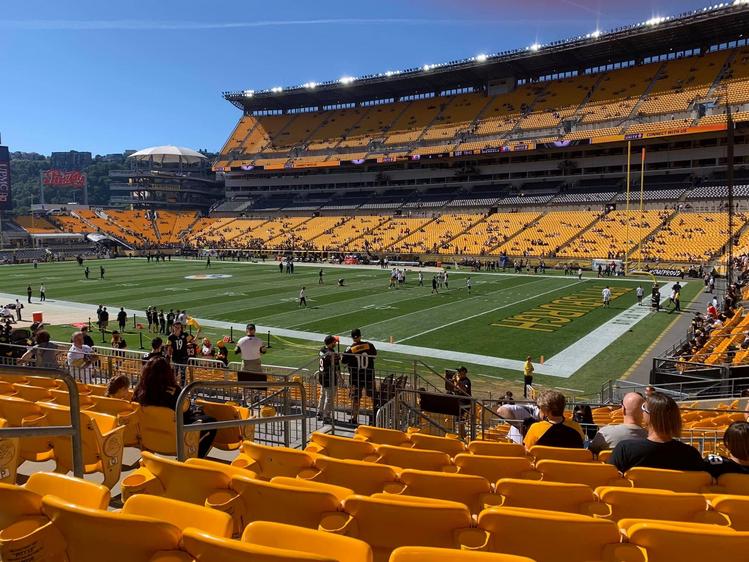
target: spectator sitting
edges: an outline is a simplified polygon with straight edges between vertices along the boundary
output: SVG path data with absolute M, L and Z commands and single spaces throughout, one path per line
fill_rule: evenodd
M 621 442 L 625 440 L 636 439 L 645 439 L 647 436 L 647 432 L 642 426 L 643 415 L 642 406 L 644 399 L 639 393 L 633 392 L 625 395 L 622 402 L 623 423 L 619 424 L 603 426 L 595 435 L 589 446 L 589 450 L 597 455 L 603 450 L 609 449 L 613 449 Z
M 566 402 L 564 395 L 556 391 L 550 390 L 542 391 L 536 401 L 542 417 L 541 421 L 532 424 L 529 428 L 524 440 L 525 447 L 529 450 L 536 445 L 570 448 L 583 448 L 583 432 L 579 424 L 564 417 Z
M 145 364 L 139 381 L 133 393 L 133 401 L 138 403 L 142 406 L 155 406 L 168 408 L 172 410 L 176 409 L 177 400 L 182 389 L 177 383 L 174 370 L 165 357 L 154 357 Z M 200 441 L 198 447 L 198 456 L 202 458 L 209 452 L 216 434 L 216 430 L 200 431 Z M 214 422 L 215 418 L 206 416 L 201 412 L 188 408 L 182 413 L 185 425 L 199 422 Z
M 648 434 L 646 439 L 635 439 L 622 441 L 616 446 L 607 463 L 614 465 L 623 473 L 633 467 L 646 467 L 662 469 L 704 471 L 703 459 L 697 449 L 676 439 L 681 435 L 682 423 L 679 407 L 673 399 L 662 393 L 656 392 L 647 398 L 642 406 L 643 418 Z
M 590 406 L 586 404 L 579 404 L 574 407 L 573 414 L 573 420 L 583 427 L 584 434 L 587 439 L 592 439 L 597 434 L 598 429 L 593 420 L 592 410 Z
M 723 437 L 723 442 L 729 454 L 728 458 L 720 455 L 709 455 L 706 461 L 704 470 L 708 470 L 716 479 L 723 474 L 730 473 L 749 474 L 749 423 L 745 421 L 735 421 L 726 430 Z
M 109 380 L 106 392 L 106 397 L 130 401 L 131 396 L 130 389 L 130 381 L 127 375 L 118 375 Z

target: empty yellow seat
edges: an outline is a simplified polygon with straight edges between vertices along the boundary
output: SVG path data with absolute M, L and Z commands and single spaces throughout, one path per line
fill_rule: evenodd
M 20 443 L 18 438 L 0 438 L 0 483 L 10 484 L 14 484 L 16 480 L 16 474 L 20 459 Z M 0 418 L 0 428 L 8 426 L 8 422 L 4 419 Z
M 194 527 L 211 534 L 224 537 L 230 537 L 233 529 L 233 524 L 231 516 L 220 511 L 172 499 L 142 494 L 138 494 L 128 499 L 125 503 L 121 513 L 125 514 L 148 517 L 169 523 L 182 530 L 190 527 Z
M 149 494 L 202 505 L 209 496 L 215 492 L 222 490 L 228 491 L 231 483 L 231 477 L 224 472 L 201 466 L 196 466 L 157 456 L 152 453 L 144 451 L 140 462 L 141 466 L 122 480 L 122 498 L 126 500 L 136 494 Z
M 47 421 L 40 407 L 36 404 L 16 396 L 0 396 L 0 415 L 11 427 L 33 427 L 47 425 Z M 20 440 L 20 461 L 43 462 L 54 458 L 54 451 L 49 439 L 45 437 L 30 437 Z
M 141 449 L 161 454 L 176 456 L 176 415 L 174 411 L 168 408 L 156 406 L 141 406 L 138 421 Z M 185 432 L 184 437 L 186 458 L 195 457 L 198 451 L 199 432 Z
M 433 499 L 420 501 L 416 498 L 385 499 L 381 497 L 369 497 L 354 495 L 343 502 L 343 513 L 329 514 L 320 524 L 320 529 L 363 540 L 372 547 L 375 562 L 386 562 L 392 550 L 400 546 L 429 546 L 447 548 L 457 547 L 456 537 L 460 530 L 469 528 L 471 524 L 471 515 L 465 505 L 459 503 Z
M 374 493 L 382 492 L 386 485 L 397 481 L 397 475 L 393 467 L 369 462 L 331 458 L 318 456 L 313 468 L 300 472 L 299 477 L 313 481 L 336 485 L 351 489 L 357 494 L 364 495 L 370 495 Z
M 389 562 L 504 562 L 535 562 L 529 558 L 505 554 L 500 554 L 484 552 L 460 551 L 454 549 L 450 549 L 426 547 L 400 547 L 395 549 L 390 557 Z
M 214 418 L 218 421 L 239 420 L 245 420 L 251 418 L 249 409 L 232 403 L 220 403 L 203 400 L 197 400 L 196 404 L 202 408 L 205 414 Z M 218 430 L 212 445 L 220 450 L 233 451 L 240 448 L 244 440 L 252 441 L 254 437 L 254 426 L 249 425 L 241 427 L 233 427 Z
M 729 528 L 714 525 L 674 523 L 663 521 L 641 520 L 620 520 L 620 526 L 625 530 L 628 542 L 632 545 L 640 548 L 644 556 L 638 559 L 648 562 L 663 562 L 712 560 L 717 556 L 722 560 L 745 560 L 749 551 L 749 533 L 735 531 Z
M 543 476 L 543 480 L 558 482 L 585 484 L 594 489 L 600 486 L 632 486 L 629 481 L 621 476 L 617 469 L 612 465 L 589 462 L 573 462 L 550 460 L 543 460 L 536 463 L 536 468 Z
M 65 384 L 62 381 L 62 380 L 43 377 L 28 376 L 23 384 L 36 387 L 53 389 L 54 388 L 67 388 Z M 78 383 L 76 384 L 80 385 L 83 383 Z M 84 387 L 85 390 L 85 384 Z
M 575 484 L 539 481 L 515 479 L 500 479 L 495 486 L 496 494 L 502 497 L 502 506 L 509 507 L 518 507 L 583 514 L 587 514 L 596 508 L 596 498 L 591 488 L 583 484 Z
M 354 438 L 373 443 L 386 445 L 410 447 L 409 435 L 401 431 L 364 425 L 359 425 L 355 431 Z
M 321 491 L 333 494 L 341 502 L 348 497 L 355 494 L 354 490 L 340 486 L 310 480 L 298 477 L 297 478 L 283 477 L 275 477 L 269 482 L 276 484 L 317 491 Z
M 17 396 L 31 402 L 50 400 L 52 397 L 49 387 L 42 387 L 23 384 L 12 384 Z
M 87 474 L 101 472 L 104 478 L 103 484 L 111 489 L 119 480 L 122 464 L 124 426 L 118 426 L 115 417 L 88 411 L 80 411 L 80 418 L 81 436 L 84 471 Z M 56 472 L 66 473 L 73 470 L 73 455 L 71 438 L 64 436 L 50 437 L 56 462 Z M 47 421 L 47 425 L 58 426 L 70 425 L 70 411 L 69 407 L 48 403 L 39 403 Z
M 714 523 L 726 523 L 712 513 L 706 511 L 708 506 L 704 496 L 692 493 L 678 493 L 666 490 L 613 487 L 598 487 L 595 492 L 601 503 L 607 507 L 609 513 L 600 513 L 603 517 L 616 521 L 627 518 L 639 518 L 691 522 Z
M 313 468 L 313 457 L 306 452 L 283 447 L 274 447 L 257 444 L 246 440 L 242 446 L 241 452 L 232 463 L 232 465 L 247 469 L 255 473 L 259 479 L 268 480 L 277 476 L 296 477 L 302 470 Z
M 491 456 L 472 454 L 459 454 L 453 460 L 459 474 L 470 474 L 485 477 L 490 483 L 503 478 L 541 479 L 541 474 L 534 470 L 531 460 L 524 456 L 511 457 Z
M 466 505 L 472 513 L 478 513 L 487 505 L 496 505 L 500 503 L 500 498 L 492 493 L 491 486 L 487 480 L 478 476 L 406 469 L 399 475 L 400 484 L 392 484 L 385 487 L 386 492 L 398 494 L 405 496 L 415 496 L 454 501 Z
M 378 445 L 377 450 L 376 463 L 385 464 L 396 467 L 435 471 L 441 471 L 451 466 L 451 460 L 448 454 L 440 451 L 422 450 L 386 445 Z
M 593 456 L 590 450 L 578 448 L 570 448 L 552 447 L 536 445 L 530 448 L 529 453 L 537 462 L 543 460 L 555 460 L 571 462 L 593 462 Z
M 469 452 L 475 455 L 507 457 L 526 457 L 525 446 L 515 443 L 505 442 L 498 442 L 479 440 L 473 440 L 468 445 Z
M 749 495 L 749 475 L 734 473 L 726 473 L 728 474 L 723 474 L 718 477 L 716 485 L 711 488 L 712 493 L 735 495 Z
M 317 454 L 339 459 L 344 459 L 361 460 L 376 454 L 376 450 L 374 445 L 366 441 L 341 437 L 323 433 L 315 432 L 311 434 L 311 441 L 305 450 L 310 453 Z
M 139 447 L 139 427 L 140 405 L 136 403 L 114 398 L 96 395 L 92 393 L 90 397 L 93 404 L 89 409 L 93 411 L 110 415 L 116 417 L 119 425 L 125 425 L 125 430 L 123 436 L 125 446 Z
M 294 526 L 263 521 L 249 523 L 242 536 L 242 541 L 254 545 L 266 547 L 292 550 L 303 553 L 329 557 L 339 562 L 371 562 L 373 558 L 372 548 L 365 542 L 354 538 Z
M 626 472 L 625 477 L 631 482 L 633 487 L 638 488 L 651 488 L 669 490 L 676 492 L 684 492 L 699 493 L 703 491 L 709 491 L 709 487 L 712 482 L 712 478 L 709 473 L 700 471 L 680 471 L 657 469 L 642 467 L 635 467 Z
M 714 510 L 728 518 L 730 527 L 738 531 L 749 532 L 749 497 L 743 496 L 723 495 L 719 495 L 710 499 L 710 504 Z
M 624 552 L 633 548 L 628 545 L 621 545 L 618 528 L 613 522 L 577 514 L 520 508 L 500 507 L 484 510 L 478 517 L 478 528 L 486 533 L 483 544 L 474 545 L 474 548 L 529 557 L 538 562 L 602 562 L 613 560 L 628 560 L 628 558 L 612 556 L 616 550 Z M 461 536 L 476 539 L 476 531 L 472 530 Z
M 61 405 L 70 406 L 70 396 L 67 389 L 48 389 L 48 391 L 51 396 L 50 402 Z M 89 395 L 79 395 L 79 407 L 81 410 L 90 409 L 95 403 Z
M 465 444 L 457 438 L 441 437 L 418 433 L 410 433 L 409 438 L 415 449 L 440 451 L 445 453 L 452 457 L 458 454 L 466 452 L 467 449 Z

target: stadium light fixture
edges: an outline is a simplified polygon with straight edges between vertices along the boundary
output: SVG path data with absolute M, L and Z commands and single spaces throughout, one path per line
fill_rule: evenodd
M 599 29 L 597 29 L 589 35 L 591 37 L 595 39 L 596 39 L 600 37 L 602 33 Z
M 356 79 L 354 77 L 350 76 L 345 76 L 341 78 L 340 77 L 339 81 L 341 84 L 346 85 L 353 83 Z
M 308 89 L 313 89 L 318 85 L 314 82 L 308 82 L 304 84 L 304 87 Z
M 386 77 L 390 77 L 394 75 L 396 73 L 393 71 L 389 70 L 384 73 L 384 74 Z
M 646 25 L 651 26 L 655 26 L 666 21 L 666 17 L 657 17 L 657 16 L 651 18 L 645 22 Z
M 283 91 L 283 88 L 279 86 L 278 86 L 271 88 L 271 92 L 274 93 L 279 93 Z
M 475 57 L 475 60 L 478 62 L 485 62 L 488 58 L 488 56 L 486 54 L 482 53 Z
M 533 43 L 529 48 L 532 52 L 536 52 L 540 50 L 541 46 L 539 43 Z
M 426 72 L 430 70 L 433 67 L 428 64 L 425 64 L 422 68 L 423 71 Z
M 252 90 L 245 90 L 243 93 L 245 97 L 249 97 L 247 98 L 253 97 L 254 93 L 254 91 Z
M 749 0 L 734 0 L 733 4 L 736 5 L 744 5 L 749 4 Z

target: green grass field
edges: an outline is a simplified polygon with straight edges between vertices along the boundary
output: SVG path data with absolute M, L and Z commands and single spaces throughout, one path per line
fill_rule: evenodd
M 297 266 L 294 275 L 280 274 L 276 264 L 254 264 L 214 261 L 209 273 L 231 276 L 219 279 L 185 279 L 189 276 L 207 273 L 204 262 L 176 260 L 157 264 L 138 259 L 89 261 L 92 279 L 84 280 L 83 269 L 74 263 L 42 264 L 35 270 L 31 265 L 5 266 L 0 283 L 0 292 L 24 295 L 30 283 L 37 301 L 39 284 L 46 284 L 48 301 L 62 300 L 85 304 L 90 316 L 95 317 L 95 304 L 103 303 L 111 309 L 121 306 L 142 311 L 149 305 L 165 309 L 186 309 L 189 315 L 199 319 L 242 323 L 253 322 L 270 328 L 273 346 L 266 362 L 282 365 L 298 366 L 313 360 L 320 343 L 317 334 L 348 334 L 353 327 L 360 327 L 366 339 L 522 361 L 527 355 L 550 358 L 635 303 L 633 281 L 525 274 L 517 276 L 450 271 L 450 288 L 431 295 L 431 273 L 424 273 L 425 287 L 417 287 L 417 273 L 409 272 L 406 287 L 388 290 L 388 271 L 353 268 L 324 268 L 325 285 L 318 285 L 318 267 Z M 538 375 L 537 382 L 589 392 L 597 390 L 603 381 L 620 376 L 671 322 L 674 315 L 652 313 L 568 379 Z M 545 309 L 552 301 L 586 299 L 590 302 L 599 301 L 601 289 L 608 283 L 616 295 L 609 310 L 593 305 L 582 315 L 551 327 L 535 325 L 535 329 L 516 327 L 529 315 Z M 473 378 L 499 389 L 519 386 L 520 372 L 489 366 L 468 364 Z M 381 353 L 383 367 L 407 371 L 412 357 L 402 353 Z M 417 358 L 439 369 L 456 366 L 454 362 L 443 358 L 431 358 L 422 354 Z M 689 283 L 684 289 L 682 302 L 687 304 L 699 289 L 698 283 Z M 309 308 L 300 310 L 297 298 L 301 286 L 306 286 Z M 54 338 L 67 339 L 70 326 L 52 327 Z M 223 336 L 228 330 L 206 326 L 203 333 L 213 338 Z M 280 328 L 310 333 L 302 338 L 273 333 Z M 466 276 L 472 276 L 472 295 L 466 289 Z M 106 267 L 106 279 L 99 280 L 99 265 Z M 137 347 L 138 335 L 127 336 L 132 347 Z M 344 277 L 345 287 L 337 287 L 337 278 Z

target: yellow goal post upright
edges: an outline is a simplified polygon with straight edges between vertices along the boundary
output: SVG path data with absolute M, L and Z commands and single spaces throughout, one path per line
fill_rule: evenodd
M 641 149 L 640 191 L 639 204 L 639 215 L 640 235 L 637 246 L 641 249 L 636 266 L 632 268 L 629 260 L 630 254 L 630 249 L 633 248 L 632 241 L 630 235 L 631 211 L 630 199 L 631 189 L 631 141 L 628 141 L 627 146 L 626 190 L 626 206 L 625 247 L 624 272 L 626 277 L 630 273 L 635 274 L 636 270 L 641 270 L 640 266 L 642 257 L 642 245 L 644 234 L 644 230 L 641 225 L 643 219 L 644 207 L 644 181 L 646 150 L 644 146 Z

